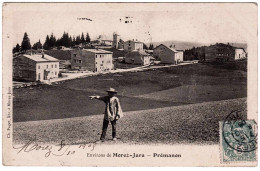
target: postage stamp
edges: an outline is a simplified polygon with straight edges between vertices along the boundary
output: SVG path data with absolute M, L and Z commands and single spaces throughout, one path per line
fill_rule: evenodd
M 248 161 L 256 161 L 257 137 L 257 125 L 255 121 L 253 120 L 243 120 L 240 116 L 241 111 L 232 111 L 223 122 L 220 122 L 220 136 L 221 152 L 221 156 L 222 162 Z

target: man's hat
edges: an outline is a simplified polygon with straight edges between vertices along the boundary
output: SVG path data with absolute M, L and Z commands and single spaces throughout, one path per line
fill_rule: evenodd
M 111 89 L 107 90 L 107 92 L 116 93 L 118 92 L 113 88 L 109 88 Z

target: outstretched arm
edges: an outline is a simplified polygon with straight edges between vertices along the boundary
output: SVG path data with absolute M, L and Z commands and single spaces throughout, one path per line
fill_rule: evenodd
M 104 101 L 105 99 L 105 97 L 95 96 L 89 96 L 90 99 L 96 99 Z

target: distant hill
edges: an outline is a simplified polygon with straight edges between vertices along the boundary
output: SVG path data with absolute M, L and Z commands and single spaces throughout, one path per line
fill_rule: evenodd
M 161 42 L 155 42 L 153 43 L 154 47 L 159 46 L 157 45 L 163 44 L 167 46 L 174 45 L 176 46 L 174 47 L 178 50 L 180 50 L 191 49 L 192 47 L 196 47 L 205 46 L 209 44 L 205 44 L 197 42 L 193 42 L 177 41 L 163 41 Z M 148 45 L 149 47 L 149 44 Z
M 216 43 L 208 43 L 192 42 L 180 41 L 176 41 L 172 40 L 174 41 L 169 41 L 155 42 L 153 43 L 154 47 L 159 46 L 157 45 L 163 44 L 167 46 L 174 45 L 177 50 L 181 50 L 190 49 L 193 47 L 210 46 L 208 45 L 214 44 Z M 245 43 L 229 43 L 233 46 L 235 47 L 244 48 L 247 52 L 247 44 Z M 223 43 L 227 44 L 227 42 L 222 42 Z M 149 46 L 149 43 L 146 44 Z M 218 43 L 222 43 L 220 42 L 218 42 Z

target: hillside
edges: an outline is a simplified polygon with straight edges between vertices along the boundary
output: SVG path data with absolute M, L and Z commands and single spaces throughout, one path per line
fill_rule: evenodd
M 46 54 L 51 56 L 57 59 L 62 60 L 70 60 L 71 58 L 71 54 L 69 50 L 46 50 L 45 52 Z
M 210 43 L 206 44 L 208 43 L 192 42 L 181 41 L 177 41 L 171 40 L 173 41 L 168 41 L 156 42 L 152 43 L 154 44 L 154 47 L 159 46 L 157 45 L 163 44 L 167 46 L 174 45 L 175 45 L 175 48 L 179 50 L 191 49 L 193 47 L 210 46 L 208 45 L 214 44 L 217 42 Z M 235 47 L 244 48 L 246 51 L 247 49 L 247 44 L 245 43 L 230 43 L 231 45 Z M 226 44 L 229 42 L 222 42 Z M 150 43 L 146 44 L 149 45 L 149 44 Z
M 199 103 L 209 101 L 215 101 L 247 97 L 247 74 L 245 69 L 246 61 L 242 62 L 232 64 L 232 68 L 224 64 L 196 64 L 150 70 L 143 72 L 131 72 L 100 75 L 89 77 L 70 80 L 64 82 L 56 85 L 41 85 L 14 89 L 14 97 L 13 101 L 14 107 L 13 111 L 14 113 L 13 121 L 17 122 L 33 120 L 37 120 L 58 119 L 100 114 L 104 111 L 102 102 L 90 100 L 87 96 L 96 95 L 106 95 L 105 90 L 111 87 L 115 88 L 118 92 L 118 96 L 122 104 L 124 111 L 133 111 L 181 105 L 189 103 Z
M 197 143 L 212 144 L 219 142 L 219 121 L 223 121 L 228 114 L 233 110 L 241 110 L 244 118 L 246 117 L 246 98 L 240 98 L 242 99 L 237 99 L 209 102 L 180 106 L 161 108 L 129 112 L 124 112 L 124 117 L 117 122 L 117 128 L 119 140 L 117 142 L 109 141 L 104 143 L 132 143 L 136 144 L 151 143 L 165 143 L 169 144 L 184 143 Z M 87 116 L 63 119 L 22 122 L 14 123 L 13 140 L 15 144 L 26 143 L 30 137 L 31 138 L 37 135 L 37 142 L 48 143 L 58 143 L 62 140 L 66 140 L 66 144 L 92 143 L 99 140 L 102 126 L 103 115 L 96 115 L 94 116 Z M 111 141 L 111 126 L 108 126 L 107 139 Z

